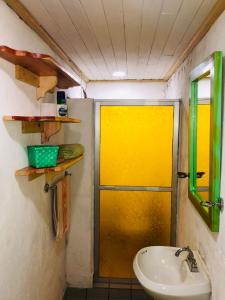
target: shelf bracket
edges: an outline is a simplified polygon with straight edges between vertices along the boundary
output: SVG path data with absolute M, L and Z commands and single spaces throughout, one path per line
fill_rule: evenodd
M 43 144 L 49 141 L 50 137 L 54 135 L 60 131 L 61 127 L 61 122 L 45 122 L 31 121 L 33 122 L 26 121 L 22 121 L 22 133 L 24 134 L 37 133 L 41 133 L 41 143 Z
M 40 76 L 39 79 L 39 87 L 37 89 L 37 100 L 44 97 L 47 92 L 54 92 L 54 88 L 56 87 L 58 79 L 57 80 L 57 76 Z
M 36 122 L 22 121 L 22 132 L 23 134 L 32 133 L 42 133 L 44 130 L 44 124 L 41 122 Z
M 61 123 L 59 122 L 47 122 L 43 124 L 43 132 L 41 134 L 41 140 L 42 144 L 48 142 L 51 136 L 52 136 L 59 132 L 61 128 Z
M 39 76 L 27 69 L 19 65 L 15 65 L 15 77 L 16 79 L 26 83 L 33 86 L 37 88 L 39 87 Z
M 57 76 L 39 76 L 27 69 L 19 65 L 15 65 L 15 75 L 16 79 L 26 83 L 35 87 L 36 87 L 37 100 L 44 97 L 47 92 L 54 92 L 54 89 L 57 85 L 58 81 Z
M 28 176 L 28 181 L 32 181 L 39 177 L 43 175 L 44 174 L 31 174 L 29 175 Z

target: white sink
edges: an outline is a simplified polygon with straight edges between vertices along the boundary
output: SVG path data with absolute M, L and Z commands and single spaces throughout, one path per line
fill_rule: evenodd
M 190 272 L 189 268 L 185 260 L 187 256 L 187 252 L 183 252 L 179 257 L 175 257 L 175 252 L 180 248 L 172 247 L 153 246 L 141 249 L 136 255 L 133 264 L 135 274 L 140 283 L 149 295 L 153 296 L 155 300 L 209 300 L 211 293 L 211 285 L 204 264 L 197 251 L 193 251 L 198 266 L 199 272 Z

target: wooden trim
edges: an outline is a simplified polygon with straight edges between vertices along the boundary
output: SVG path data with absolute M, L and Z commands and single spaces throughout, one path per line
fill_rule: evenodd
M 176 61 L 169 70 L 166 74 L 163 79 L 167 82 L 170 78 L 176 71 L 188 56 L 206 34 L 209 30 L 210 28 L 216 20 L 225 9 L 225 0 L 218 0 L 208 15 L 192 38 L 185 50 L 180 54 Z
M 80 78 L 86 82 L 88 82 L 88 78 L 86 76 L 72 60 L 64 51 L 55 41 L 49 34 L 38 22 L 25 7 L 24 5 L 17 0 L 4 0 L 4 1 L 21 19 L 40 36 L 45 43 L 67 64 Z
M 119 80 L 115 79 L 117 80 L 89 80 L 88 84 L 89 83 L 122 83 L 120 82 L 124 83 L 128 82 L 129 84 L 129 82 L 138 83 L 160 83 L 164 82 L 164 83 L 168 81 L 164 79 L 123 79 Z

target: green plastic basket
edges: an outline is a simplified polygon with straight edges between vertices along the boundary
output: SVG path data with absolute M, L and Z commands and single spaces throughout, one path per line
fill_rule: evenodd
M 59 150 L 59 146 L 55 145 L 33 145 L 31 146 L 27 146 L 28 156 L 29 166 L 36 168 L 55 167 L 57 163 L 58 152 Z

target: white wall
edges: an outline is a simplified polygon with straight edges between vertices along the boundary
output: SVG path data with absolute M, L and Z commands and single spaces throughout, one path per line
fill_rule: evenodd
M 212 300 L 225 300 L 225 295 L 224 283 L 225 281 L 225 212 L 221 212 L 220 229 L 220 233 L 211 233 L 207 226 L 203 221 L 193 206 L 188 198 L 187 192 L 188 188 L 187 181 L 180 180 L 179 206 L 178 221 L 178 246 L 190 245 L 194 249 L 198 249 L 205 261 L 209 272 L 212 284 Z M 179 69 L 172 77 L 168 83 L 166 93 L 166 98 L 182 98 L 182 130 L 181 147 L 182 157 L 180 170 L 184 171 L 188 171 L 188 112 L 189 90 L 189 74 L 191 70 L 199 64 L 214 51 L 221 50 L 225 53 L 225 42 L 224 38 L 225 32 L 225 11 L 215 23 L 207 34 L 190 55 Z M 223 124 L 223 150 L 222 167 L 221 190 L 221 197 L 225 199 L 225 146 L 224 142 L 225 138 L 225 122 Z M 202 90 L 208 95 L 207 89 Z M 223 118 L 225 120 L 225 114 Z
M 65 241 L 56 243 L 52 235 L 51 216 L 51 205 L 49 195 L 43 192 L 45 180 L 44 175 L 31 182 L 25 177 L 18 177 L 14 175 L 16 170 L 27 165 L 26 145 L 40 143 L 40 134 L 32 134 L 22 135 L 20 122 L 3 122 L 2 115 L 40 115 L 40 105 L 37 101 L 35 88 L 24 83 L 15 80 L 15 66 L 0 58 L 0 97 L 1 101 L 0 120 L 0 134 L 1 138 L 0 147 L 0 188 L 1 192 L 0 205 L 0 243 L 1 247 L 0 254 L 0 299 L 5 300 L 61 300 L 65 284 Z M 44 42 L 1 0 L 0 5 L 0 44 L 15 48 L 50 54 L 59 60 Z M 62 137 L 58 136 L 51 142 L 62 141 Z
M 125 99 L 163 99 L 165 95 L 164 96 L 164 91 L 166 86 L 166 82 L 153 82 L 139 81 L 123 82 L 117 81 L 113 82 L 112 81 L 108 82 L 91 82 L 87 84 L 87 94 L 88 98 L 99 99 L 109 100 L 110 99 L 118 99 L 120 100 Z
M 69 234 L 66 254 L 66 266 L 67 282 L 69 286 L 78 287 L 92 287 L 93 267 L 93 215 L 94 199 L 93 195 L 94 187 L 94 125 L 93 102 L 92 100 L 77 100 L 68 100 L 68 110 L 70 116 L 81 119 L 81 124 L 67 124 L 65 132 L 65 143 L 79 143 L 83 144 L 85 149 L 84 160 L 81 161 L 71 169 L 72 174 L 71 183 L 71 197 L 72 201 L 71 216 L 71 226 Z

